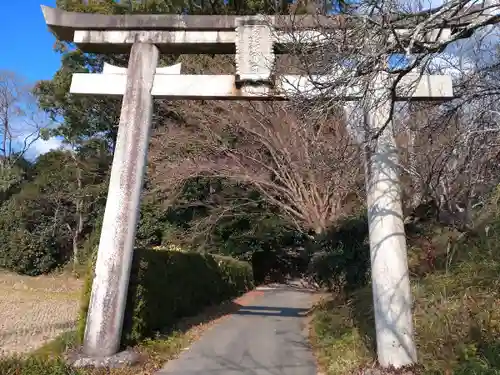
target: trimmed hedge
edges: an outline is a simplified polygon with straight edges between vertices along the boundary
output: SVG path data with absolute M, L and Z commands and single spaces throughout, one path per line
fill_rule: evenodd
M 167 332 L 173 328 L 180 318 L 194 315 L 202 311 L 205 307 L 223 302 L 239 295 L 253 288 L 253 278 L 250 264 L 227 257 L 215 255 L 165 250 L 145 249 L 136 249 L 133 260 L 122 337 L 122 344 L 127 345 L 133 345 L 160 332 Z M 84 287 L 78 332 L 79 340 L 83 339 L 86 317 L 90 298 L 91 286 L 94 273 L 89 271 Z M 95 261 L 94 256 L 91 262 L 93 272 Z

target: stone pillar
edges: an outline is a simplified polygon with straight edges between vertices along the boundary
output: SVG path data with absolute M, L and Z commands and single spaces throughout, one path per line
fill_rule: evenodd
M 84 339 L 84 353 L 89 356 L 103 357 L 115 354 L 119 350 L 135 236 L 140 206 L 140 199 L 146 162 L 153 107 L 152 87 L 159 54 L 157 47 L 151 44 L 137 43 L 132 46 L 127 73 L 127 84 L 123 101 L 107 199 L 99 246 Z
M 365 162 L 367 187 L 367 197 L 373 292 L 378 358 L 380 364 L 385 367 L 392 365 L 397 368 L 416 362 L 417 358 L 413 335 L 412 302 L 408 266 L 405 234 L 403 220 L 397 150 L 390 119 L 391 103 L 387 74 L 381 73 L 374 82 L 373 91 L 368 94 L 369 107 L 365 109 L 365 123 L 368 127 L 368 134 L 372 136 L 385 127 L 377 139 L 368 143 Z

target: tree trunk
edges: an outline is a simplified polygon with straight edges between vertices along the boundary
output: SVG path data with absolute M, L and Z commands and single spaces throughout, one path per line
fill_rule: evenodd
M 75 165 L 76 170 L 77 186 L 77 196 L 75 204 L 76 208 L 77 223 L 72 237 L 73 257 L 73 266 L 75 270 L 79 263 L 79 242 L 81 235 L 83 231 L 84 224 L 83 215 L 84 200 L 83 191 L 82 170 L 74 153 L 72 155 Z

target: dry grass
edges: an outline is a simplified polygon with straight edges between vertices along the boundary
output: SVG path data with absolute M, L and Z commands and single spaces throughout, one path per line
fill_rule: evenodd
M 76 272 L 66 270 L 56 275 L 36 277 L 26 277 L 4 272 L 0 274 L 0 297 L 4 297 L 0 305 L 0 323 L 4 320 L 3 315 L 11 314 L 10 321 L 5 326 L 10 326 L 10 331 L 4 330 L 6 336 L 11 331 L 17 346 L 5 344 L 5 356 L 0 357 L 0 375 L 146 375 L 155 373 L 169 360 L 177 356 L 214 324 L 239 308 L 239 303 L 246 303 L 254 297 L 252 291 L 235 300 L 207 308 L 199 315 L 183 319 L 168 333 L 143 342 L 132 349 L 140 354 L 140 362 L 136 366 L 117 369 L 77 369 L 67 365 L 65 358 L 67 353 L 79 349 L 80 344 L 76 331 L 76 326 L 83 282 L 70 275 Z M 33 340 L 34 332 L 42 332 L 43 339 Z M 58 321 L 68 322 L 57 326 Z M 19 311 L 12 313 L 19 306 Z M 37 329 L 37 323 L 41 328 Z
M 494 236 L 487 238 L 483 236 L 472 238 L 458 245 L 456 261 L 448 269 L 435 270 L 425 275 L 415 276 L 412 283 L 413 294 L 415 299 L 414 317 L 419 359 L 422 368 L 415 373 L 432 374 L 463 374 L 500 375 L 500 277 L 500 257 L 495 250 L 500 238 L 500 230 L 497 226 Z M 346 300 L 330 300 L 323 303 L 317 310 L 313 319 L 314 329 L 313 339 L 321 366 L 326 374 L 339 375 L 356 373 L 360 368 L 372 367 L 375 363 L 375 351 L 373 315 L 371 289 L 368 287 L 355 293 Z M 437 247 L 441 237 L 436 235 L 434 243 Z
M 183 319 L 171 333 L 145 341 L 133 349 L 141 354 L 141 360 L 139 364 L 132 367 L 112 369 L 74 369 L 65 365 L 61 359 L 64 358 L 65 353 L 74 349 L 78 346 L 76 331 L 66 332 L 23 359 L 12 358 L 4 362 L 0 361 L 0 372 L 4 367 L 14 375 L 23 374 L 51 374 L 53 370 L 59 375 L 148 375 L 156 373 L 168 360 L 175 358 L 215 324 L 239 308 L 241 304 L 249 303 L 254 297 L 255 293 L 251 292 L 233 301 L 205 309 L 202 313 L 196 316 Z M 25 372 L 15 372 L 21 370 Z
M 69 275 L 63 274 L 35 277 L 23 276 L 3 271 L 0 271 L 0 355 L 7 355 L 27 353 L 39 347 L 48 341 L 52 340 L 62 333 L 75 327 L 78 314 L 81 281 L 74 278 Z

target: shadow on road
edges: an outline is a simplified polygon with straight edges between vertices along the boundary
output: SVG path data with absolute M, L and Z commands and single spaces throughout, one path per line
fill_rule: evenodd
M 303 317 L 307 316 L 309 309 L 301 308 L 292 308 L 264 306 L 242 306 L 233 314 L 238 315 L 247 315 L 270 316 L 293 317 Z
M 223 303 L 219 305 L 215 305 L 207 308 L 201 313 L 197 315 L 181 319 L 175 326 L 173 329 L 162 332 L 163 333 L 169 333 L 172 331 L 177 331 L 186 332 L 193 327 L 198 326 L 201 324 L 206 324 L 210 322 L 215 321 L 225 316 L 238 312 L 242 306 L 239 304 L 232 301 L 228 301 L 230 302 Z
M 215 306 L 206 309 L 203 313 L 196 316 L 186 318 L 177 324 L 174 330 L 178 330 L 182 332 L 186 332 L 192 327 L 211 322 L 228 315 L 265 316 L 304 318 L 310 314 L 311 309 L 268 306 L 263 306 L 243 305 L 233 302 L 228 302 L 219 306 Z

